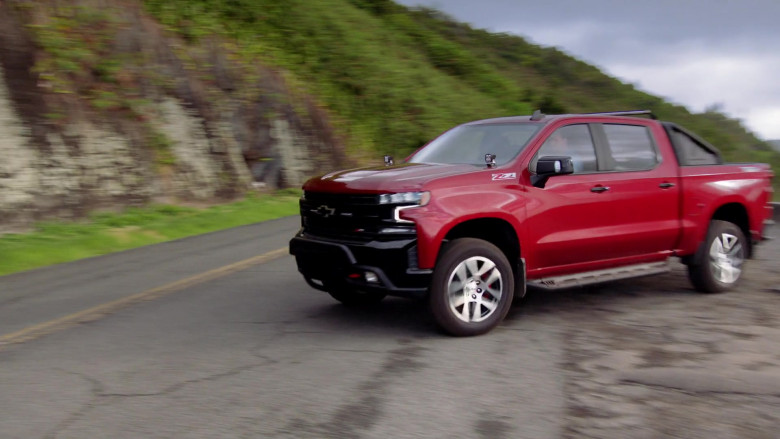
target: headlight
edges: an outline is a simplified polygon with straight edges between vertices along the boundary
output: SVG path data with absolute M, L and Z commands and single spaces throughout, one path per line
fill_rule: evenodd
M 379 204 L 409 204 L 422 206 L 428 203 L 430 199 L 430 193 L 426 191 L 422 192 L 410 192 L 387 194 L 383 194 L 379 195 Z
M 411 223 L 413 222 L 400 218 L 399 214 L 402 210 L 426 205 L 429 202 L 431 197 L 430 192 L 426 191 L 422 191 L 420 192 L 411 192 L 388 194 L 381 194 L 379 197 L 379 203 L 385 205 L 390 204 L 398 206 L 393 209 L 393 218 L 395 222 L 402 223 Z

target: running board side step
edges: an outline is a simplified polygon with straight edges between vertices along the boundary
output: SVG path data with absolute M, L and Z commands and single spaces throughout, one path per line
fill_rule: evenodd
M 670 271 L 669 261 L 662 262 L 637 264 L 608 269 L 591 271 L 567 275 L 555 276 L 532 280 L 528 280 L 528 285 L 549 290 L 560 289 L 593 284 L 629 278 L 659 274 Z

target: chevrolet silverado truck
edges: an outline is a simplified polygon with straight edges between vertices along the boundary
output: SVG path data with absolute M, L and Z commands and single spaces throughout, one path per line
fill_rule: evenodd
M 701 138 L 674 123 L 658 121 L 647 111 L 557 115 L 545 115 L 537 111 L 531 116 L 505 117 L 470 122 L 452 128 L 395 165 L 388 156 L 385 165 L 334 172 L 306 181 L 300 204 L 302 227 L 290 242 L 290 250 L 306 282 L 347 305 L 374 304 L 388 295 L 427 299 L 437 325 L 454 336 L 480 335 L 499 325 L 513 302 L 524 297 L 527 284 L 549 290 L 667 272 L 670 258 L 678 257 L 687 267 L 693 287 L 710 294 L 735 288 L 743 274 L 744 262 L 753 255 L 754 245 L 766 238 L 766 226 L 771 223 L 772 171 L 767 164 L 724 164 L 718 151 Z

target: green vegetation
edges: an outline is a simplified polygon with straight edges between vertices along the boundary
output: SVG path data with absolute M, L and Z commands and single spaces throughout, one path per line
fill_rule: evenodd
M 151 131 L 151 132 L 147 141 L 149 145 L 154 152 L 156 157 L 156 162 L 158 166 L 171 166 L 175 164 L 175 158 L 172 149 L 172 143 L 168 137 L 164 133 L 157 131 Z
M 187 72 L 201 79 L 206 87 L 216 87 L 206 58 L 192 59 L 193 54 L 209 52 L 217 44 L 235 75 L 233 97 L 249 98 L 256 92 L 257 70 L 252 67 L 260 64 L 279 70 L 293 93 L 293 106 L 312 98 L 328 113 L 338 136 L 345 139 L 352 159 L 390 154 L 403 157 L 452 125 L 480 118 L 531 113 L 537 107 L 548 113 L 651 109 L 662 119 L 673 121 L 691 129 L 718 147 L 729 161 L 766 161 L 780 174 L 780 154 L 745 129 L 738 120 L 728 118 L 715 109 L 698 114 L 638 90 L 557 49 L 537 46 L 517 36 L 491 33 L 455 21 L 435 10 L 424 8 L 410 9 L 388 0 L 138 0 L 169 32 L 182 38 L 185 46 L 170 46 Z M 59 2 L 23 3 L 37 19 L 29 26 L 41 51 L 35 68 L 56 94 L 82 96 L 95 110 L 118 112 L 144 121 L 144 97 L 139 84 L 170 84 L 171 78 L 160 77 L 162 70 L 150 66 L 155 55 L 129 50 L 118 36 L 128 24 L 126 14 L 110 2 L 100 7 L 84 1 L 65 6 Z M 163 139 L 150 129 L 148 137 L 160 165 L 172 164 Z M 774 182 L 780 193 L 780 178 Z
M 292 1 L 246 0 L 147 0 L 143 3 L 163 24 L 192 44 L 213 33 L 236 42 L 245 62 L 261 61 L 267 64 L 280 65 L 290 72 L 288 79 L 291 84 L 316 97 L 336 116 L 337 129 L 347 137 L 352 153 L 359 149 L 377 155 L 382 152 L 405 155 L 452 125 L 476 118 L 531 112 L 532 106 L 513 97 L 521 92 L 514 82 L 458 45 L 451 44 L 444 37 L 417 24 L 405 8 L 388 3 L 388 8 L 398 11 L 379 16 L 371 9 L 342 0 Z
M 99 110 L 123 108 L 123 92 L 120 87 L 109 87 L 117 84 L 117 76 L 127 68 L 114 50 L 112 42 L 120 24 L 111 10 L 75 5 L 61 5 L 46 13 L 47 19 L 29 26 L 36 43 L 43 49 L 35 64 L 35 71 L 40 74 L 40 79 L 50 86 L 53 92 L 60 94 L 76 94 L 89 97 L 94 107 Z
M 427 8 L 410 9 L 387 0 L 144 0 L 144 5 L 161 23 L 193 45 L 212 34 L 235 41 L 244 62 L 260 62 L 280 66 L 290 72 L 288 81 L 320 99 L 337 118 L 337 129 L 346 136 L 353 155 L 390 153 L 403 156 L 454 124 L 481 118 L 529 113 L 537 107 L 548 113 L 587 112 L 651 108 L 661 119 L 673 121 L 693 130 L 718 147 L 729 161 L 766 161 L 780 174 L 780 155 L 734 120 L 714 110 L 694 115 L 685 108 L 640 91 L 556 49 L 533 45 L 518 36 L 490 33 L 453 20 L 439 12 Z
M 237 202 L 200 209 L 176 206 L 158 205 L 141 208 L 131 208 L 121 213 L 93 213 L 88 221 L 45 223 L 37 224 L 35 232 L 24 234 L 11 234 L 0 236 L 0 275 L 114 252 L 223 229 L 272 219 L 297 214 L 299 191 L 286 190 L 273 195 L 251 196 Z

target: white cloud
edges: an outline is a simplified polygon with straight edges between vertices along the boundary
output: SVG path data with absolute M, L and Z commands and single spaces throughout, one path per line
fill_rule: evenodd
M 780 15 L 780 0 L 743 0 L 739 2 L 704 0 L 658 0 L 651 2 L 604 0 L 557 0 L 553 2 L 519 2 L 515 0 L 486 0 L 479 2 L 467 0 L 399 0 L 405 4 L 427 4 L 475 26 L 519 35 L 544 46 L 554 46 L 627 82 L 639 85 L 641 89 L 687 107 L 693 111 L 699 111 L 718 103 L 726 114 L 741 119 L 748 128 L 764 139 L 780 139 L 780 82 L 776 78 L 780 77 L 780 33 L 777 19 Z
M 752 109 L 745 114 L 744 119 L 747 126 L 752 130 L 756 132 L 760 132 L 765 139 L 770 140 L 776 140 L 780 139 L 780 104 L 770 107 L 757 107 Z
M 726 41 L 709 41 L 694 35 L 672 42 L 643 41 L 639 35 L 632 35 L 629 24 L 606 26 L 598 21 L 579 20 L 574 22 L 545 26 L 525 28 L 527 38 L 540 44 L 557 47 L 566 52 L 597 66 L 605 72 L 652 94 L 663 96 L 666 100 L 688 107 L 691 111 L 700 112 L 713 105 L 717 105 L 728 115 L 743 120 L 746 127 L 764 139 L 780 138 L 780 119 L 765 114 L 777 115 L 776 108 L 780 108 L 780 82 L 775 79 L 780 71 L 780 54 L 776 50 L 765 51 L 741 37 Z M 520 34 L 519 30 L 510 30 L 511 33 Z
M 778 138 L 780 133 L 777 122 L 772 123 L 770 117 L 761 116 L 766 112 L 774 113 L 772 108 L 780 108 L 780 84 L 775 80 L 780 63 L 780 56 L 773 60 L 745 55 L 739 56 L 702 51 L 696 47 L 688 51 L 679 51 L 677 56 L 668 58 L 667 62 L 659 63 L 657 59 L 651 60 L 646 64 L 636 63 L 615 63 L 606 67 L 610 73 L 625 80 L 638 83 L 639 88 L 661 95 L 674 102 L 682 103 L 692 110 L 699 112 L 714 104 L 721 105 L 725 114 L 744 120 L 747 127 L 765 139 Z

